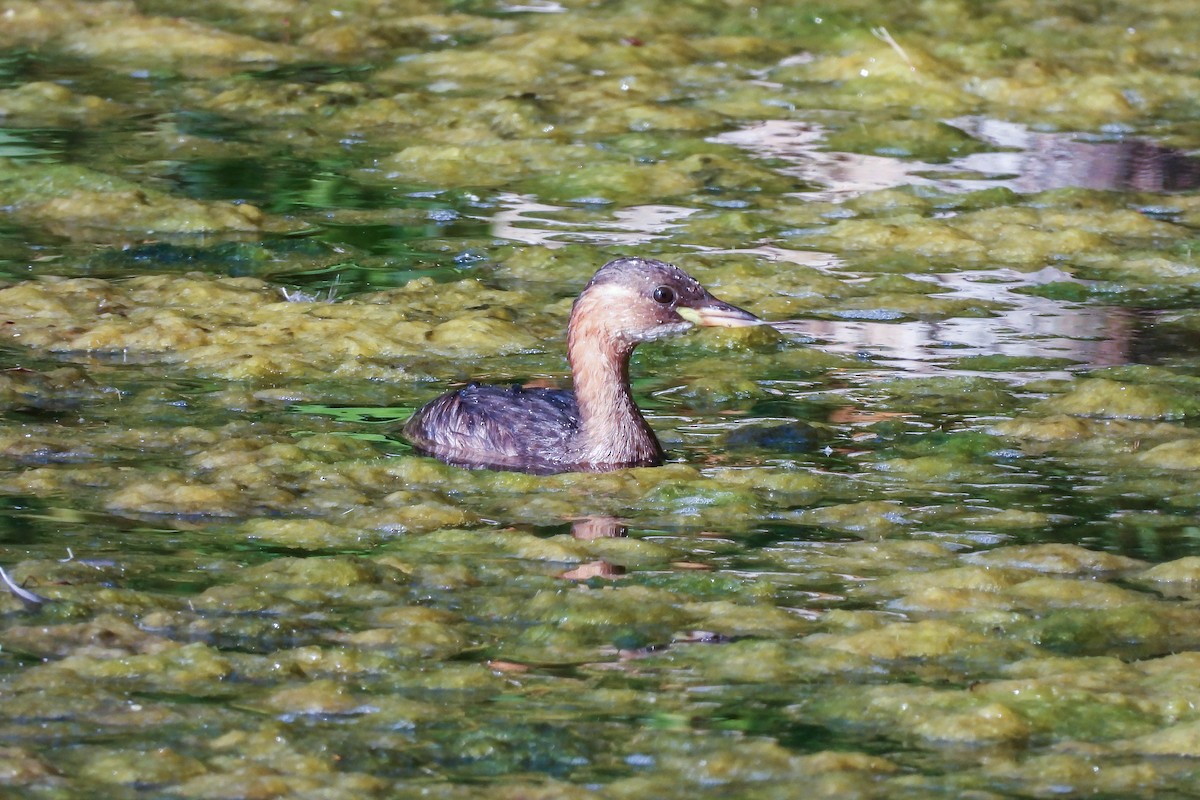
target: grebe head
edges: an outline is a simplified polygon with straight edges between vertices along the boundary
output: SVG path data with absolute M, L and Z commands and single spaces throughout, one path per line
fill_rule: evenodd
M 586 286 L 573 308 L 571 323 L 573 335 L 597 335 L 603 332 L 611 342 L 631 348 L 639 343 L 682 333 L 694 326 L 738 327 L 763 324 L 756 316 L 716 298 L 687 273 L 668 263 L 650 259 L 631 257 L 611 261 L 600 269 Z

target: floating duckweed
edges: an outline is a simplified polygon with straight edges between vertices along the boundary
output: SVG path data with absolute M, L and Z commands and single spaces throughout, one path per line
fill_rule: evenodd
M 841 252 L 850 251 L 903 252 L 915 254 L 929 259 L 973 263 L 982 261 L 990 255 L 986 247 L 968 234 L 951 230 L 915 216 L 907 217 L 890 217 L 883 220 L 868 219 L 839 221 L 828 227 L 814 230 L 800 237 L 799 243 L 823 249 L 833 249 Z
M 853 713 L 853 720 L 877 730 L 919 739 L 964 744 L 990 744 L 998 742 L 1021 742 L 1033 733 L 1027 721 L 1009 706 L 956 692 L 923 687 L 875 686 L 863 692 Z M 844 702 L 844 696 L 810 704 L 807 709 L 820 720 L 840 702 Z
M 408 493 L 396 493 L 382 498 L 380 503 L 391 508 L 354 510 L 348 518 L 354 525 L 388 534 L 427 531 L 479 523 L 477 515 L 457 505 L 426 498 L 414 498 Z
M 1041 544 L 1037 545 L 1005 547 L 966 556 L 966 561 L 991 568 L 1000 567 L 1035 570 L 1039 572 L 1080 575 L 1133 570 L 1144 566 L 1140 561 L 1123 556 L 1091 550 L 1072 544 Z
M 1103 583 L 1076 583 L 1053 578 L 1033 578 L 1008 588 L 1006 593 L 1019 601 L 1028 608 L 1046 609 L 1063 608 L 1089 608 L 1104 609 L 1147 604 L 1148 599 L 1144 594 Z
M 714 411 L 736 405 L 740 401 L 751 399 L 762 395 L 762 391 L 756 382 L 742 378 L 734 378 L 718 375 L 708 375 L 689 380 L 683 387 L 673 392 L 671 396 L 685 402 L 691 408 L 703 411 Z
M 895 659 L 951 657 L 963 657 L 974 652 L 993 650 L 1008 652 L 1021 652 L 1007 642 L 971 633 L 955 625 L 935 620 L 926 620 L 914 623 L 903 623 L 846 635 L 820 634 L 809 640 L 819 646 L 850 652 L 876 659 Z
M 995 611 L 1006 611 L 1017 607 L 1016 601 L 997 592 L 976 590 L 968 588 L 942 587 L 933 586 L 920 589 L 888 603 L 888 608 L 908 612 L 941 613 L 967 613 L 990 610 Z
M 1089 419 L 1061 414 L 1036 417 L 1020 416 L 998 422 L 993 426 L 996 433 L 1036 442 L 1089 441 L 1101 441 L 1104 448 L 1112 448 L 1125 441 L 1138 441 L 1191 435 L 1189 429 L 1177 425 L 1148 423 L 1119 419 Z
M 699 350 L 734 353 L 743 353 L 747 351 L 767 353 L 774 353 L 781 349 L 785 341 L 783 336 L 770 326 L 758 326 L 718 329 L 697 341 L 695 337 L 679 340 L 676 346 Z
M 1193 396 L 1166 386 L 1160 386 L 1127 383 L 1098 378 L 1083 381 L 1069 393 L 1046 400 L 1043 406 L 1048 412 L 1090 416 L 1141 419 L 1175 419 L 1200 413 L 1200 401 L 1195 400 Z
M 62 463 L 90 461 L 97 457 L 96 451 L 90 446 L 64 438 L 35 436 L 32 432 L 27 432 L 8 435 L 0 435 L 0 454 L 16 463 L 29 464 Z
M 146 632 L 124 619 L 111 615 L 101 615 L 87 622 L 57 625 L 53 637 L 47 637 L 45 628 L 17 626 L 4 631 L 3 640 L 5 647 L 45 657 L 61 657 L 76 653 L 85 653 L 97 658 L 114 658 L 137 653 L 156 653 L 176 648 L 176 644 L 168 639 Z
M 1097 655 L 1120 649 L 1134 653 L 1153 654 L 1165 645 L 1170 649 L 1193 646 L 1194 636 L 1182 632 L 1200 620 L 1200 614 L 1169 612 L 1147 617 L 1144 604 L 1127 604 L 1113 608 L 1095 609 L 1068 609 L 1050 613 L 1035 619 L 1024 619 L 1005 627 L 1012 635 L 1051 650 L 1067 653 Z
M 1143 571 L 1136 576 L 1138 580 L 1168 584 L 1181 583 L 1188 584 L 1200 582 L 1200 557 L 1191 556 L 1155 565 Z
M 677 552 L 670 547 L 647 540 L 619 537 L 604 537 L 579 542 L 590 554 L 612 564 L 622 566 L 642 566 L 654 564 L 662 564 L 677 556 Z
M 1031 735 L 1030 727 L 1022 715 L 1002 703 L 992 703 L 964 712 L 944 714 L 930 719 L 921 720 L 912 726 L 912 732 L 924 739 L 965 744 L 1022 741 Z
M 560 202 L 580 204 L 631 203 L 634 199 L 649 195 L 658 200 L 677 198 L 695 191 L 700 187 L 689 176 L 674 171 L 665 165 L 624 165 L 592 168 L 586 171 L 536 181 L 529 187 L 534 193 Z
M 906 480 L 947 482 L 999 480 L 1007 476 L 989 465 L 972 462 L 962 458 L 947 456 L 924 456 L 910 459 L 892 459 L 875 464 L 875 469 L 888 474 L 901 476 Z
M 1200 466 L 1200 443 L 1192 439 L 1163 443 L 1137 455 L 1137 460 L 1149 466 L 1177 470 L 1186 469 L 1193 470 Z
M 1006 409 L 1014 406 L 1014 398 L 1003 383 L 985 377 L 939 377 L 935 378 L 902 378 L 884 384 L 882 388 L 903 403 L 908 410 L 937 409 L 943 413 L 952 411 L 966 402 L 977 412 Z
M 202 685 L 229 677 L 233 671 L 232 663 L 214 649 L 199 642 L 166 649 L 155 653 L 130 655 L 113 658 L 100 658 L 84 653 L 69 656 L 50 665 L 46 669 L 63 671 L 79 679 L 108 680 L 137 680 L 148 676 L 162 688 L 184 689 L 189 685 Z
M 493 355 L 527 351 L 535 348 L 538 344 L 536 339 L 511 322 L 486 316 L 467 315 L 458 317 L 433 327 L 426 339 L 433 347 L 442 352 Z
M 314 558 L 279 558 L 248 570 L 243 576 L 243 582 L 256 586 L 263 585 L 290 587 L 318 588 L 332 591 L 379 582 L 396 582 L 403 576 L 391 570 L 374 570 L 367 564 L 346 558 Z
M 91 230 L 99 238 L 117 238 L 131 230 L 177 233 L 285 231 L 294 227 L 286 221 L 269 217 L 253 205 L 222 202 L 202 202 L 180 198 L 113 176 L 74 166 L 25 166 L 9 161 L 0 161 L 0 199 L 18 218 L 41 219 L 76 230 Z
M 344 715 L 364 711 L 363 703 L 354 699 L 345 687 L 328 679 L 317 679 L 298 686 L 285 688 L 273 693 L 262 701 L 263 707 L 275 713 L 291 715 Z
M 715 601 L 701 604 L 691 604 L 688 609 L 703 616 L 696 622 L 702 629 L 716 631 L 725 636 L 763 636 L 780 637 L 800 634 L 808 627 L 805 622 L 781 609 L 776 608 L 735 604 L 728 601 Z
M 551 172 L 565 167 L 572 161 L 580 160 L 586 153 L 564 153 L 562 147 L 549 142 L 527 141 L 518 142 L 486 141 L 456 146 L 434 145 L 412 145 L 381 162 L 382 176 L 392 180 L 400 178 L 433 186 L 466 185 L 482 187 L 501 186 L 527 174 L 532 170 Z
M 1021 760 L 997 759 L 986 767 L 984 780 L 990 785 L 1019 783 L 1029 791 L 1044 795 L 1058 791 L 1062 786 L 1077 785 L 1085 781 L 1099 791 L 1118 796 L 1136 794 L 1159 779 L 1161 774 L 1144 762 L 1118 763 L 1111 753 L 1098 754 L 1048 754 Z M 1175 773 L 1177 765 L 1165 768 L 1168 773 Z
M 110 510 L 128 513 L 157 514 L 188 516 L 232 517 L 245 516 L 253 506 L 253 501 L 248 502 L 236 484 L 228 484 L 220 486 L 196 484 L 177 474 L 168 478 L 130 484 L 113 493 L 106 504 Z M 293 499 L 289 493 L 277 492 L 274 499 L 282 505 Z
M 586 553 L 577 544 L 543 539 L 527 534 L 516 532 L 495 533 L 466 530 L 442 530 L 422 536 L 404 544 L 403 551 L 416 554 L 452 551 L 461 554 L 473 552 L 499 554 L 509 557 L 563 563 L 574 563 L 584 560 Z
M 0 750 L 0 767 L 6 777 L 6 782 L 10 785 L 20 785 L 40 783 L 58 777 L 59 773 L 46 760 L 23 748 L 17 747 L 5 747 Z
M 111 751 L 101 752 L 90 757 L 81 769 L 81 776 L 100 784 L 118 784 L 142 786 L 159 786 L 172 784 L 206 774 L 208 770 L 199 759 L 183 755 L 168 747 L 161 747 L 149 752 Z
M 906 517 L 904 507 L 896 503 L 881 501 L 869 501 L 865 502 L 844 504 L 800 511 L 795 514 L 796 520 L 804 524 L 823 526 L 868 537 L 896 532 L 913 523 Z
M 1037 371 L 1062 369 L 1072 365 L 1072 359 L 1030 356 L 981 355 L 964 357 L 953 362 L 954 368 L 982 372 L 1003 372 L 1007 373 L 1023 371 Z
M 299 51 L 285 45 L 267 43 L 257 38 L 233 34 L 185 19 L 136 16 L 110 20 L 105 24 L 70 33 L 65 44 L 67 51 L 84 58 L 131 61 L 142 64 L 161 61 L 178 66 L 187 66 L 189 61 L 197 59 L 212 59 L 216 61 L 267 62 L 291 61 L 299 56 Z
M 36 81 L 0 91 L 0 108 L 4 109 L 6 123 L 34 127 L 58 127 L 75 124 L 91 127 L 118 117 L 127 115 L 130 111 L 119 104 L 99 96 L 74 93 L 68 88 L 57 83 L 46 81 Z

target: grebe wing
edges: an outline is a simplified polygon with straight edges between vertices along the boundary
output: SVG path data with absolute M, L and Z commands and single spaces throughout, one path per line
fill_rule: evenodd
M 576 455 L 573 451 L 580 426 L 577 402 L 573 392 L 555 389 L 469 385 L 463 389 L 440 396 L 417 411 L 404 427 L 404 435 L 418 450 L 459 466 L 527 471 L 531 472 L 558 471 Z

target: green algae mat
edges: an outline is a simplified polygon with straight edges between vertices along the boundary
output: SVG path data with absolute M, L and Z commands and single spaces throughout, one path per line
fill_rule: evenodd
M 1200 19 L 1188 2 L 815 3 L 346 0 L 179 3 L 169 0 L 11 0 L 0 5 L 0 563 L 17 591 L 0 594 L 0 795 L 26 800 L 90 798 L 927 798 L 1200 797 L 1200 103 Z M 670 260 L 774 327 L 699 332 L 640 348 L 630 368 L 635 395 L 669 453 L 663 468 L 548 476 L 457 469 L 413 453 L 397 430 L 413 408 L 467 381 L 557 386 L 569 383 L 563 336 L 572 300 L 599 265 L 623 254 Z

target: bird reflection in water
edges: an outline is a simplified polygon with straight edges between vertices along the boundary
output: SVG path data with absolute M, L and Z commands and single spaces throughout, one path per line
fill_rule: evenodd
M 571 533 L 574 538 L 585 541 L 607 538 L 625 537 L 628 529 L 619 519 L 609 516 L 586 516 L 574 520 L 571 525 Z M 594 578 L 615 578 L 625 575 L 625 568 L 602 560 L 581 564 L 573 569 L 563 572 L 560 577 L 569 580 L 583 581 Z

